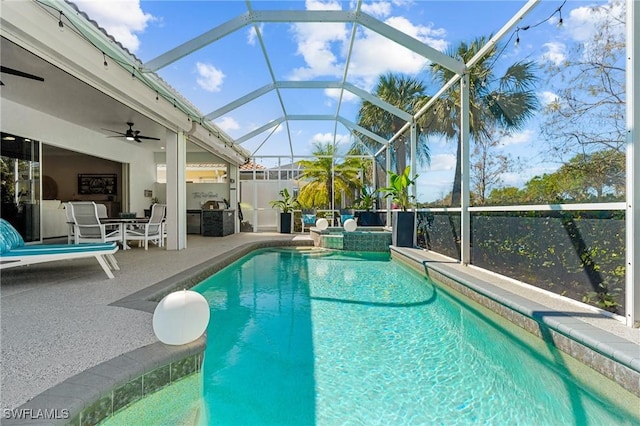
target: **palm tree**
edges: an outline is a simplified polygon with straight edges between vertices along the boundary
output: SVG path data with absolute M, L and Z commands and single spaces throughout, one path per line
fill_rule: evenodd
M 534 89 L 537 78 L 534 73 L 536 64 L 532 61 L 520 61 L 509 66 L 502 77 L 496 78 L 494 67 L 498 46 L 494 45 L 484 57 L 469 69 L 469 82 L 470 134 L 472 139 L 479 140 L 489 137 L 492 129 L 501 128 L 507 133 L 522 129 L 529 118 L 533 116 L 539 105 Z M 419 124 L 428 134 L 439 134 L 451 138 L 457 137 L 458 143 L 456 165 L 452 195 L 452 206 L 459 206 L 461 199 L 461 141 L 459 128 L 460 120 L 460 85 L 455 85 L 437 101 L 431 111 L 420 117 Z M 466 63 L 488 42 L 485 36 L 474 39 L 469 45 L 464 42 L 446 53 Z M 431 69 L 435 81 L 443 85 L 453 77 L 455 73 L 434 62 Z
M 308 182 L 299 190 L 298 201 L 302 206 L 310 208 L 331 208 L 332 189 L 336 195 L 336 203 L 340 202 L 341 192 L 350 193 L 361 187 L 360 174 L 362 167 L 362 160 L 351 157 L 345 158 L 341 163 L 336 163 L 335 158 L 337 149 L 332 143 L 315 143 L 313 154 L 316 158 L 312 160 L 303 160 L 299 161 L 302 171 L 300 179 Z
M 413 114 L 419 110 L 429 99 L 425 94 L 426 87 L 417 79 L 402 75 L 388 73 L 380 76 L 373 94 L 382 100 L 406 112 Z M 363 101 L 358 114 L 358 124 L 362 127 L 367 129 L 386 139 L 393 137 L 406 123 L 403 119 L 367 101 Z M 398 173 L 402 173 L 406 166 L 407 152 L 406 147 L 408 137 L 402 136 L 395 141 L 396 153 L 392 161 L 396 166 Z M 418 130 L 417 157 L 422 164 L 429 164 L 429 151 L 426 141 L 426 137 Z M 363 135 L 358 134 L 359 139 L 374 154 L 380 147 L 379 143 Z M 386 179 L 386 173 L 377 173 L 382 179 Z

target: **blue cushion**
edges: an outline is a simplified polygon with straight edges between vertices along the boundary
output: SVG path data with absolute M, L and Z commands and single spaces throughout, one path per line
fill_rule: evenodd
M 114 241 L 111 243 L 94 243 L 72 244 L 50 244 L 28 245 L 12 249 L 11 251 L 2 253 L 2 257 L 6 258 L 13 257 L 18 257 L 42 255 L 47 255 L 66 254 L 91 252 L 116 249 L 117 245 Z
M 346 220 L 350 219 L 354 219 L 354 215 L 352 214 L 341 214 L 341 223 L 344 224 Z
M 24 246 L 24 241 L 22 237 L 18 232 L 9 222 L 4 219 L 0 219 L 0 253 L 5 253 L 15 248 Z
M 304 224 L 311 224 L 315 225 L 316 221 L 316 215 L 314 214 L 303 214 L 302 218 Z

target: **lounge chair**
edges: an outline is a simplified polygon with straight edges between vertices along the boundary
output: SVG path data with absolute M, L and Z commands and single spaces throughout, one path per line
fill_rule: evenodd
M 306 213 L 303 211 L 301 218 L 302 230 L 303 234 L 305 231 L 305 226 L 308 228 L 315 226 L 316 220 L 316 214 L 314 213 Z
M 112 270 L 120 270 L 113 255 L 118 249 L 116 242 L 106 243 L 76 244 L 51 244 L 25 245 L 22 237 L 11 224 L 4 219 L 0 219 L 0 269 L 6 269 L 21 266 L 54 261 L 94 257 L 110 279 L 114 278 Z
M 355 218 L 355 213 L 351 210 L 341 210 L 340 213 L 339 226 L 344 226 L 344 223 L 349 219 L 354 219 L 357 223 L 357 218 Z

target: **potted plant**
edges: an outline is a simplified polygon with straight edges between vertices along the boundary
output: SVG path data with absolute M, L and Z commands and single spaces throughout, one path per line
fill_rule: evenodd
M 362 226 L 376 226 L 380 225 L 378 213 L 370 211 L 374 206 L 377 190 L 369 191 L 368 186 L 362 186 L 360 196 L 355 200 L 354 205 L 355 208 L 362 211 L 357 212 L 358 224 Z
M 284 187 L 279 193 L 282 199 L 271 201 L 270 204 L 273 208 L 278 208 L 281 210 L 280 219 L 280 233 L 291 233 L 292 213 L 293 209 L 298 207 L 299 205 L 298 201 L 290 195 L 288 189 Z
M 407 166 L 400 175 L 393 172 L 389 171 L 390 179 L 390 187 L 380 189 L 381 192 L 386 193 L 385 198 L 392 197 L 392 202 L 403 211 L 394 211 L 392 215 L 392 244 L 401 247 L 414 247 L 415 213 L 407 210 L 414 206 L 414 197 L 409 192 L 411 185 L 415 184 L 418 175 L 411 177 L 410 172 L 410 166 Z

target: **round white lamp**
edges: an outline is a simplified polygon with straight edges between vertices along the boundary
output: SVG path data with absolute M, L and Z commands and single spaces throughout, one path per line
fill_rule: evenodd
M 156 336 L 161 342 L 170 345 L 181 345 L 189 343 L 199 338 L 204 332 L 208 326 L 210 315 L 210 311 L 209 306 L 205 298 L 200 294 L 196 292 L 188 290 L 184 290 L 174 292 L 166 296 L 160 301 L 153 314 L 153 329 Z
M 347 219 L 344 224 L 343 226 L 344 230 L 348 232 L 352 232 L 356 230 L 357 228 L 357 222 L 353 219 Z
M 325 218 L 321 218 L 316 221 L 316 227 L 321 230 L 326 230 L 328 226 L 328 222 Z

